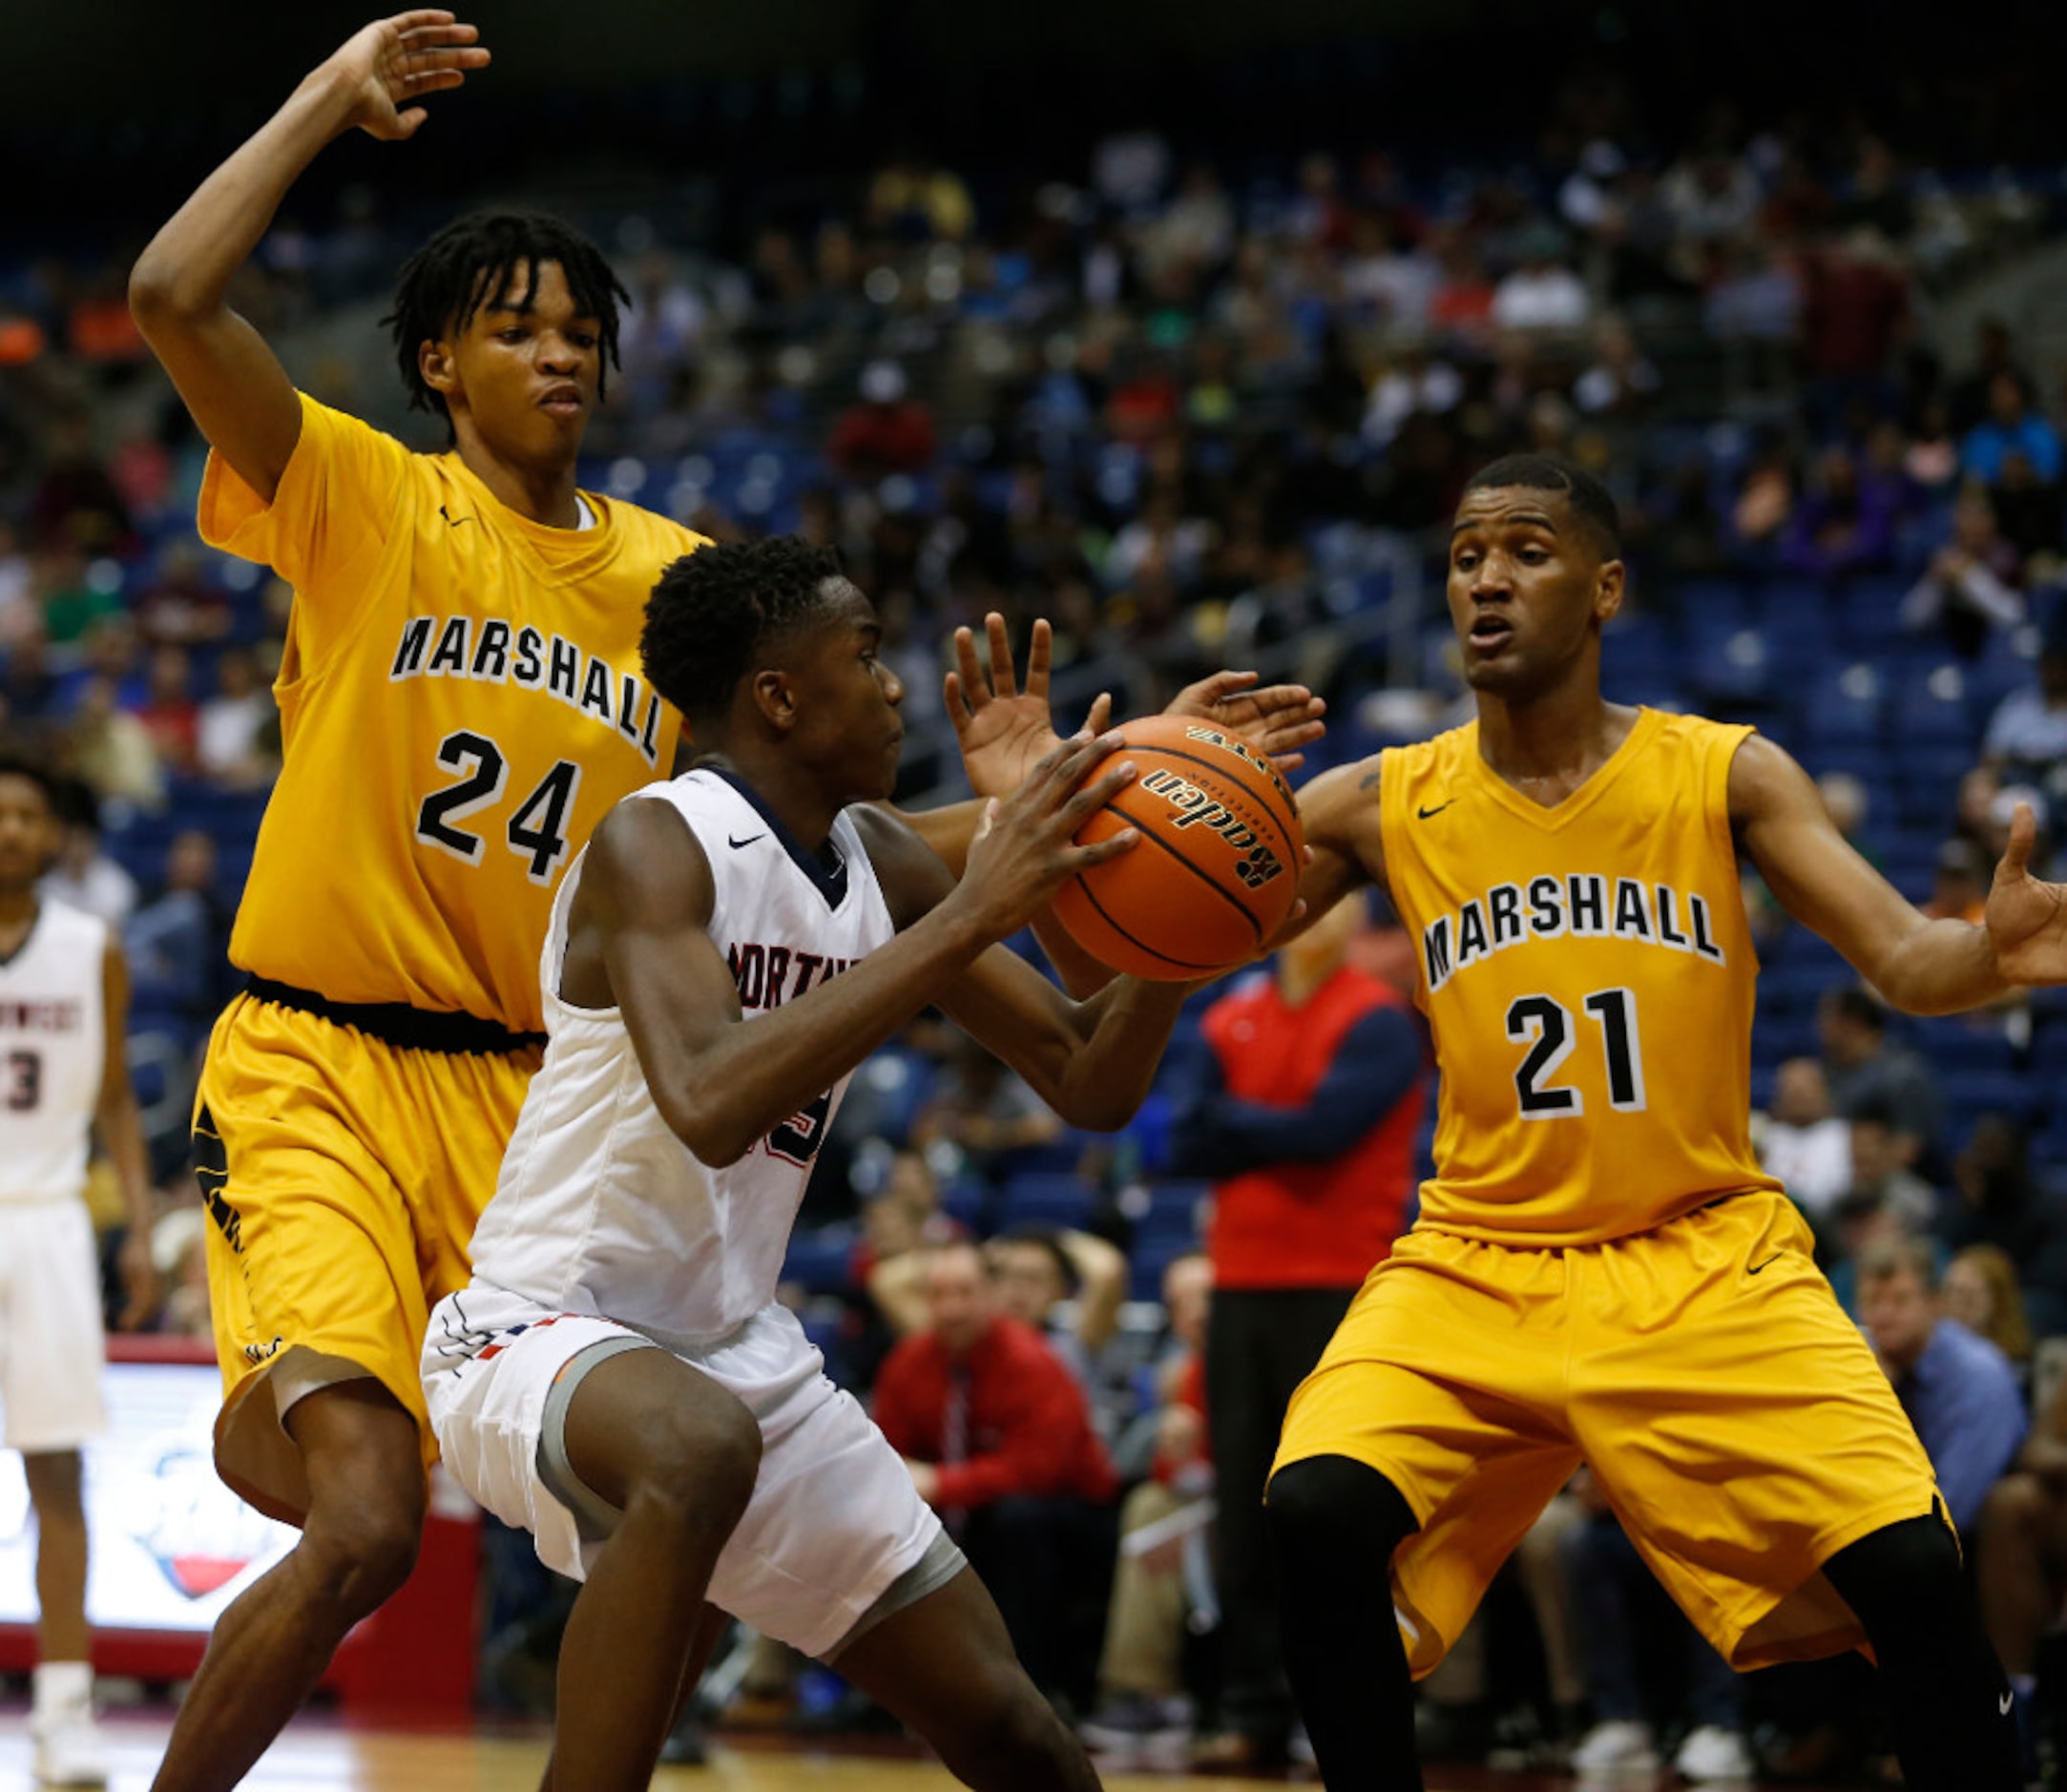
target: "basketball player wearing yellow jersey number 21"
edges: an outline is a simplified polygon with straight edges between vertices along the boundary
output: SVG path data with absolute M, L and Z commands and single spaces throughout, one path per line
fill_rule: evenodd
M 1899 1008 L 1925 1013 L 1973 1008 L 2018 985 L 2067 982 L 2067 890 L 2029 876 L 2033 817 L 2020 810 L 1981 926 L 1925 919 L 1842 841 L 1802 768 L 1748 729 L 1604 702 L 1599 688 L 1601 629 L 1624 595 L 1616 506 L 1596 479 L 1561 461 L 1516 455 L 1473 478 L 1454 516 L 1447 595 L 1479 712 L 1475 725 L 1327 774 L 1304 791 L 1310 913 L 1367 883 L 1383 884 L 1420 948 L 1420 993 L 1444 1077 L 1434 1166 L 1416 1228 L 1373 1273 L 1289 1411 L 1266 1498 L 1280 1552 L 1286 1665 L 1326 1783 L 1347 1792 L 1418 1792 L 1409 1682 L 1442 1659 L 1510 1550 L 1583 1459 L 1652 1569 L 1712 1644 L 1738 1669 L 1869 1645 L 1882 1676 L 1907 1784 L 1934 1792 L 2012 1792 L 2021 1782 L 2009 1687 L 1982 1630 L 1929 1463 L 1873 1355 L 1812 1262 L 1806 1227 L 1750 1150 L 1748 1075 L 1756 964 L 1739 890 L 1743 863 Z

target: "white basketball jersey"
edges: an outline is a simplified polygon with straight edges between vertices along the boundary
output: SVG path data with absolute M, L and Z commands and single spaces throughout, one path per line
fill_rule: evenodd
M 11 957 L 0 961 L 0 1204 L 19 1205 L 78 1198 L 87 1177 L 90 1130 L 105 1062 L 103 968 L 109 930 L 101 920 L 45 897 L 30 933 Z
M 669 1129 L 654 1103 L 619 1010 L 574 1009 L 558 998 L 568 919 L 584 865 L 577 858 L 557 893 L 540 966 L 549 1042 L 471 1247 L 475 1282 L 510 1291 L 554 1311 L 604 1316 L 669 1339 L 704 1340 L 725 1335 L 773 1300 L 792 1224 L 814 1159 L 847 1084 L 845 1077 L 728 1167 L 703 1166 Z M 673 803 L 695 833 L 709 862 L 716 894 L 709 934 L 732 969 L 747 1023 L 815 989 L 893 936 L 894 926 L 852 820 L 837 818 L 824 865 L 798 846 L 740 782 L 701 769 L 635 794 Z

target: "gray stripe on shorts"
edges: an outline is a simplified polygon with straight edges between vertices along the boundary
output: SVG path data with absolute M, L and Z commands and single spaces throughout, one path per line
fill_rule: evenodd
M 943 1529 L 938 1531 L 918 1562 L 902 1573 L 856 1621 L 847 1633 L 819 1657 L 828 1665 L 835 1663 L 845 1651 L 890 1617 L 948 1584 L 970 1565 L 956 1542 Z
M 541 1482 L 574 1515 L 580 1539 L 588 1544 L 603 1541 L 613 1533 L 623 1513 L 584 1484 L 568 1458 L 565 1435 L 566 1417 L 575 1390 L 587 1374 L 607 1359 L 629 1350 L 659 1348 L 642 1336 L 623 1335 L 594 1342 L 569 1359 L 548 1390 L 534 1464 Z

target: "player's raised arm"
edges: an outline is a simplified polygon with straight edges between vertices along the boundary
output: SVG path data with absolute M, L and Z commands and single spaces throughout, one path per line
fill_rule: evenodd
M 1731 822 L 1747 854 L 1785 908 L 1834 946 L 1894 1006 L 1911 1013 L 1948 1013 L 1982 1005 L 2013 986 L 2067 983 L 2067 887 L 2034 879 L 2027 865 L 2036 830 L 2030 809 L 2020 804 L 2008 846 L 1995 873 L 1983 926 L 1923 916 L 1843 839 L 1809 777 L 1788 754 L 1769 741 L 1751 736 L 1732 760 L 1728 788 Z
M 382 139 L 407 139 L 425 122 L 424 96 L 458 84 L 490 60 L 474 28 L 439 10 L 416 10 L 365 26 L 304 79 L 279 112 L 207 178 L 146 247 L 131 275 L 130 301 L 139 328 L 171 376 L 202 433 L 251 489 L 270 504 L 299 438 L 303 411 L 290 380 L 260 333 L 226 302 L 230 281 L 264 234 L 287 190 L 326 143 L 355 126 Z
M 1381 755 L 1336 768 L 1308 782 L 1297 793 L 1307 859 L 1300 883 L 1300 902 L 1269 945 L 1273 950 L 1294 938 L 1341 901 L 1368 885 L 1385 888 L 1386 875 L 1379 805 Z
M 630 801 L 611 813 L 594 838 L 572 910 L 563 994 L 578 1007 L 620 1008 L 657 1106 L 671 1129 L 706 1165 L 728 1165 L 850 1071 L 954 981 L 971 963 L 1023 925 L 1063 878 L 1132 847 L 1132 830 L 1093 846 L 1075 846 L 1071 838 L 1134 774 L 1124 765 L 1090 774 L 1117 742 L 1080 736 L 1043 761 L 1022 790 L 993 812 L 958 884 L 906 830 L 899 829 L 939 884 L 938 900 L 907 908 L 912 924 L 853 967 L 746 1026 L 731 972 L 707 931 L 715 899 L 709 862 L 679 815 L 657 801 Z M 901 900 L 885 878 L 894 916 Z

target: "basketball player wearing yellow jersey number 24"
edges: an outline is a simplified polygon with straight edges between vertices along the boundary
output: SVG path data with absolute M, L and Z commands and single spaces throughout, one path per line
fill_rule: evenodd
M 225 293 L 293 182 L 326 143 L 351 130 L 406 140 L 425 122 L 424 100 L 488 65 L 474 27 L 426 9 L 367 25 L 306 77 L 279 112 L 208 178 L 143 252 L 130 285 L 137 322 L 212 446 L 199 519 L 209 541 L 278 571 L 296 590 L 280 678 L 285 765 L 263 823 L 231 952 L 252 980 L 212 1035 L 196 1115 L 215 1326 L 229 1393 L 216 1431 L 218 1469 L 251 1503 L 304 1531 L 293 1553 L 236 1601 L 219 1624 L 155 1783 L 165 1792 L 235 1785 L 301 1704 L 345 1632 L 398 1586 L 415 1558 L 432 1451 L 417 1367 L 428 1306 L 468 1280 L 468 1240 L 494 1180 L 543 1038 L 536 968 L 555 882 L 615 802 L 672 770 L 679 721 L 640 677 L 637 645 L 647 597 L 662 568 L 703 544 L 675 522 L 576 489 L 575 454 L 615 357 L 621 287 L 594 245 L 558 220 L 527 212 L 471 217 L 444 228 L 404 265 L 389 323 L 411 402 L 446 419 L 449 450 L 428 456 L 303 394 Z M 971 688 L 954 706 L 965 756 L 1006 783 L 1054 745 L 1039 665 L 1026 687 Z M 1319 732 L 1309 692 L 1222 673 L 1180 698 L 1284 755 Z M 977 812 L 971 803 L 912 820 L 928 843 L 958 870 Z
M 1934 1792 L 2012 1792 L 2021 1782 L 2009 1686 L 1983 1633 L 1927 1459 L 1875 1359 L 1814 1266 L 1805 1223 L 1752 1155 L 1746 1122 L 1755 958 L 1739 893 L 1743 863 L 1899 1008 L 1924 1013 L 1974 1008 L 2013 986 L 2067 982 L 2067 890 L 2029 876 L 2034 819 L 2020 810 L 1981 926 L 1924 918 L 1842 841 L 1802 768 L 1750 730 L 1603 701 L 1600 632 L 1624 596 L 1616 505 L 1596 479 L 1561 461 L 1516 455 L 1473 478 L 1454 515 L 1447 595 L 1479 712 L 1475 725 L 1327 774 L 1304 791 L 1310 913 L 1367 883 L 1383 885 L 1420 948 L 1420 989 L 1444 1076 L 1434 1168 L 1417 1226 L 1371 1276 L 1289 1412 L 1266 1497 L 1281 1559 L 1285 1661 L 1326 1783 L 1345 1792 L 1418 1792 L 1409 1682 L 1442 1659 L 1509 1551 L 1583 1459 L 1653 1570 L 1711 1643 L 1739 1669 L 1869 1645 L 1882 1676 L 1907 1784 Z

